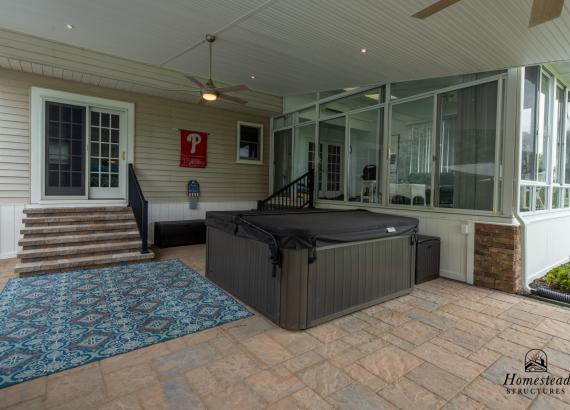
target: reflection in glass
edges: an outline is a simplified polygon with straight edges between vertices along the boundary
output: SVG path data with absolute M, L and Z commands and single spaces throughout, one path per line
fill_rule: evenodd
M 426 98 L 392 106 L 391 119 L 391 131 L 389 149 L 389 196 L 391 204 L 402 205 L 429 205 L 431 198 L 432 140 L 433 106 L 433 97 Z
M 547 182 L 547 170 L 549 153 L 548 152 L 549 143 L 551 136 L 551 129 L 549 119 L 551 88 L 552 80 L 550 77 L 543 73 L 541 79 L 541 83 L 539 97 L 539 110 L 538 132 L 536 144 L 537 166 L 537 181 L 542 182 Z
M 330 200 L 344 200 L 344 160 L 345 130 L 345 116 L 331 120 L 319 122 L 319 128 L 320 156 L 318 173 L 319 177 L 319 198 Z
M 520 189 L 520 206 L 519 208 L 521 212 L 530 212 L 532 209 L 532 198 L 533 188 L 530 186 L 521 186 Z
M 336 100 L 320 105 L 320 111 L 321 117 L 328 117 L 351 111 L 376 105 L 383 101 L 383 88 L 380 88 L 367 91 L 340 99 Z
M 439 141 L 438 166 L 436 176 L 438 191 L 438 207 L 483 210 L 493 211 L 493 203 L 495 164 L 497 97 L 498 82 L 491 82 L 442 94 L 439 98 Z
M 293 130 L 290 128 L 274 132 L 274 175 L 273 190 L 274 192 L 282 188 L 290 182 L 292 177 L 297 177 L 301 175 L 291 176 L 292 146 L 292 136 Z
M 535 145 L 536 125 L 537 96 L 538 86 L 538 81 L 540 70 L 539 66 L 525 67 L 525 76 L 523 102 L 523 106 L 521 118 L 522 140 L 521 175 L 521 180 L 536 181 L 536 149 Z
M 350 154 L 349 165 L 348 188 L 349 201 L 375 203 L 379 202 L 380 180 L 380 161 L 381 142 L 378 138 L 379 109 L 374 109 L 367 111 L 350 115 L 349 118 L 349 156 Z M 383 113 L 383 109 L 379 111 Z

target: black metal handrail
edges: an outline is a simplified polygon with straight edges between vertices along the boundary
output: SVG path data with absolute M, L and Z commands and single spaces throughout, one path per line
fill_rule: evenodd
M 133 164 L 129 163 L 128 192 L 128 203 L 132 210 L 135 217 L 142 242 L 142 253 L 148 253 L 148 202 L 145 198 L 136 175 Z
M 258 210 L 260 210 L 294 208 L 314 207 L 314 173 L 312 169 L 307 172 L 277 191 L 270 196 L 263 200 L 258 201 Z

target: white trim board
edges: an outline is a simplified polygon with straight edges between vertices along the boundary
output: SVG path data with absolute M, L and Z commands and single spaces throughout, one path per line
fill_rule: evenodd
M 0 259 L 15 258 L 20 248 L 18 244 L 20 237 L 20 229 L 22 228 L 23 210 L 26 206 L 23 204 L 0 204 Z
M 126 164 L 134 162 L 135 107 L 133 103 L 126 102 L 43 88 L 31 87 L 31 203 L 40 205 L 57 204 L 94 204 L 93 200 L 88 200 L 88 186 L 85 187 L 86 191 L 84 197 L 79 198 L 75 197 L 69 199 L 60 197 L 47 199 L 43 196 L 44 177 L 43 173 L 44 165 L 44 125 L 45 121 L 44 102 L 48 100 L 61 102 L 89 107 L 105 108 L 125 112 L 126 116 L 127 153 Z M 124 173 L 125 199 L 126 195 L 128 173 L 126 169 Z M 86 154 L 86 168 L 88 159 Z

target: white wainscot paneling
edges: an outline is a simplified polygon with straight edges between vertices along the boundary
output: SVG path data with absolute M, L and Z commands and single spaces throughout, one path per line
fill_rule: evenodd
M 153 244 L 154 236 L 154 222 L 199 219 L 205 219 L 206 212 L 211 211 L 244 210 L 248 210 L 255 209 L 257 205 L 255 201 L 217 202 L 204 202 L 198 201 L 198 205 L 197 209 L 190 209 L 189 201 L 185 202 L 149 202 L 149 242 Z
M 524 256 L 525 269 L 524 270 L 527 284 L 546 273 L 552 268 L 566 262 L 570 259 L 570 241 L 569 237 L 570 227 L 570 214 L 565 213 L 563 214 L 554 214 L 539 216 L 525 217 L 526 226 L 525 231 L 525 246 L 523 250 Z
M 440 275 L 447 278 L 464 282 L 472 283 L 472 279 L 468 276 L 468 268 L 470 261 L 468 249 L 469 247 L 469 235 L 473 235 L 472 229 L 469 234 L 462 233 L 462 225 L 469 225 L 469 221 L 465 221 L 454 219 L 445 219 L 416 215 L 420 222 L 418 229 L 420 234 L 435 236 L 439 237 L 441 242 L 440 267 Z
M 20 230 L 22 226 L 22 223 L 24 204 L 0 204 L 0 259 L 4 259 L 16 257 L 19 249 L 18 242 L 20 238 Z

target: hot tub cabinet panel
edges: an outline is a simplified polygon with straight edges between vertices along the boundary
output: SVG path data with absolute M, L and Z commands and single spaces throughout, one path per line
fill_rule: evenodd
M 267 245 L 261 242 L 232 235 L 217 229 L 207 228 L 207 245 L 206 276 L 222 288 L 243 301 L 279 325 L 280 289 L 280 271 L 276 270 L 276 277 L 271 276 L 273 267 L 270 258 L 270 253 Z
M 311 327 L 389 299 L 409 293 L 413 289 L 414 267 L 414 246 L 411 235 L 407 235 L 327 246 L 313 249 L 281 249 L 282 260 L 281 267 L 277 267 L 274 275 L 268 247 L 264 243 L 224 232 L 208 226 L 207 249 L 207 277 L 282 327 L 293 330 Z

